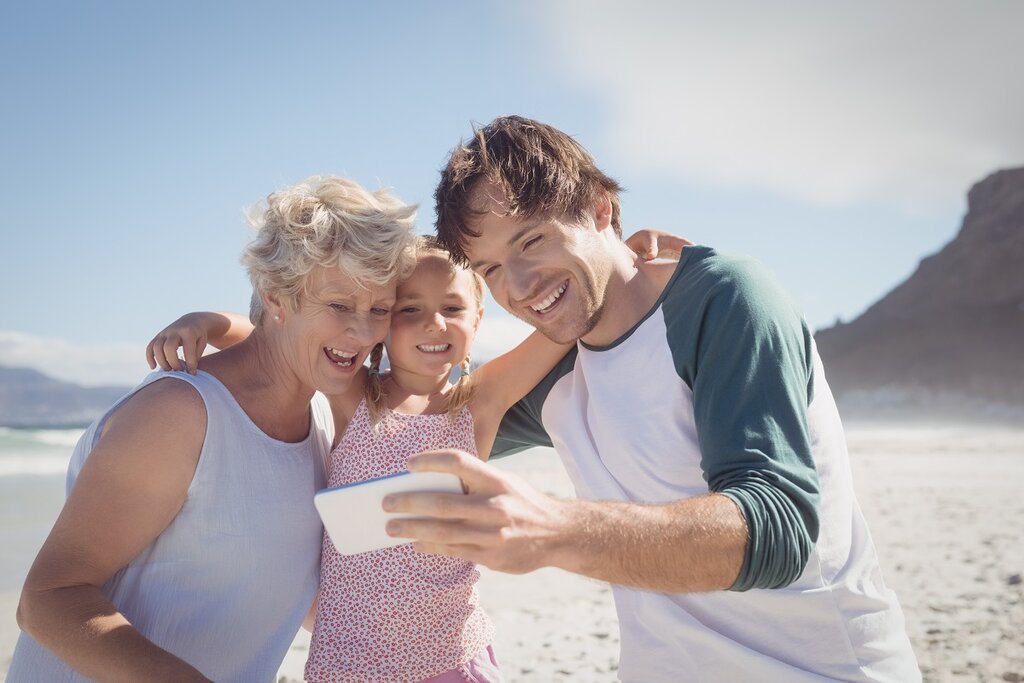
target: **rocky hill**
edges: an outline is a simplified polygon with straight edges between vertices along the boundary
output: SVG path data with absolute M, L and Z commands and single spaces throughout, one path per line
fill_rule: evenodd
M 13 368 L 0 366 L 0 427 L 38 427 L 83 426 L 91 422 L 115 401 L 127 392 L 129 388 L 117 387 L 84 387 L 55 379 L 35 370 L 26 368 Z
M 959 234 L 939 252 L 924 259 L 913 274 L 854 321 L 821 331 L 815 336 L 833 388 L 844 411 L 879 413 L 890 411 L 936 417 L 1024 417 L 1024 167 L 994 173 L 972 187 L 968 195 L 968 210 Z M 870 267 L 870 249 L 885 249 L 881 243 L 864 251 L 865 267 Z

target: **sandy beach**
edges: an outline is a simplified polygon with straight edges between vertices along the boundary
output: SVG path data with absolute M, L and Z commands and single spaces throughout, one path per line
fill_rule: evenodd
M 949 426 L 934 428 L 855 425 L 847 431 L 859 500 L 871 527 L 888 584 L 898 593 L 906 615 L 908 630 L 927 682 L 1024 681 L 1024 499 L 1018 491 L 1024 479 L 1024 430 Z M 482 570 L 481 596 L 497 627 L 496 649 L 508 683 L 572 681 L 582 683 L 616 681 L 618 633 L 608 586 L 556 570 L 545 570 L 524 576 L 510 576 Z M 556 457 L 549 451 L 537 451 L 504 461 L 501 465 L 518 472 L 548 492 L 570 495 L 572 490 Z M 0 593 L 0 670 L 5 670 L 18 633 L 14 621 L 15 593 Z M 299 635 L 281 670 L 282 680 L 300 680 L 309 634 Z

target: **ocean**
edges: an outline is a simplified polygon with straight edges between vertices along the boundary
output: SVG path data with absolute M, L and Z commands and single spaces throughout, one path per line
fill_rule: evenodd
M 65 496 L 65 475 L 71 454 L 84 429 L 12 429 L 0 427 L 0 549 L 0 592 L 18 591 L 35 556 L 62 508 Z

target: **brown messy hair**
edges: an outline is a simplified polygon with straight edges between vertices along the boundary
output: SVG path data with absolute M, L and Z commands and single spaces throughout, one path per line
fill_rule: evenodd
M 387 397 L 380 370 L 384 353 L 384 345 L 379 343 L 371 350 L 369 374 L 364 391 L 371 424 L 375 430 L 387 411 Z M 482 308 L 484 299 L 484 282 L 480 275 L 462 265 L 453 262 L 449 251 L 439 244 L 437 239 L 431 236 L 417 236 L 415 246 L 415 256 L 416 262 L 428 257 L 436 257 L 448 262 L 453 271 L 464 269 L 471 275 L 473 297 L 478 308 Z M 468 348 L 467 355 L 459 364 L 460 375 L 455 385 L 449 392 L 446 412 L 449 418 L 454 421 L 458 414 L 472 399 L 475 387 L 470 371 L 471 360 Z
M 548 125 L 519 116 L 507 116 L 498 118 L 481 128 L 474 126 L 473 138 L 453 149 L 435 192 L 438 240 L 457 263 L 467 264 L 465 249 L 469 238 L 481 234 L 471 226 L 483 214 L 475 191 L 483 180 L 499 188 L 507 205 L 507 216 L 520 218 L 547 217 L 582 219 L 603 191 L 609 195 L 612 209 L 611 224 L 617 235 L 621 237 L 620 211 L 618 195 L 624 188 L 600 170 L 583 147 L 567 134 Z

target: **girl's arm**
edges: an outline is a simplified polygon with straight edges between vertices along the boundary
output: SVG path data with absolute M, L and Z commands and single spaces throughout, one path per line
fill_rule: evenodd
M 557 344 L 535 330 L 530 336 L 510 351 L 484 364 L 473 373 L 474 389 L 474 408 L 482 403 L 499 418 L 514 404 L 522 398 L 544 378 L 576 343 Z
M 678 260 L 684 248 L 688 246 L 693 246 L 693 242 L 685 238 L 652 228 L 646 228 L 638 231 L 624 240 L 627 246 L 644 260 L 652 260 L 657 258 L 673 260 Z
M 247 338 L 254 328 L 248 319 L 240 314 L 220 312 L 195 312 L 186 314 L 159 332 L 148 344 L 146 350 L 147 362 L 152 370 L 158 366 L 164 370 L 187 370 L 191 374 L 195 374 L 199 360 L 208 344 L 220 350 L 229 347 Z M 179 347 L 183 349 L 185 364 L 183 369 L 177 351 Z

